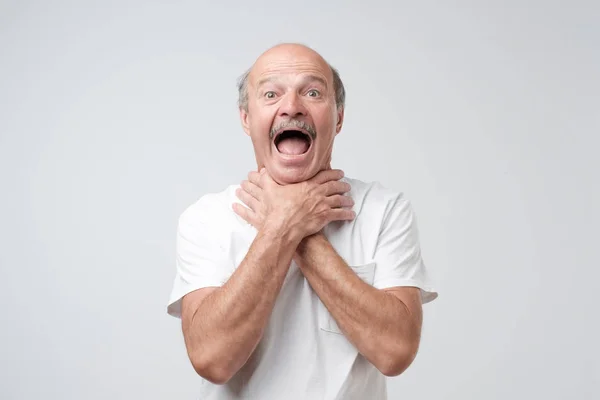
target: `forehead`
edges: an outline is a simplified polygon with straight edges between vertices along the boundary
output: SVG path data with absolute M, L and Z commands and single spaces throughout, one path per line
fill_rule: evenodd
M 296 48 L 284 48 L 278 49 L 274 49 L 262 55 L 256 62 L 252 69 L 249 77 L 251 85 L 256 86 L 263 82 L 289 77 L 293 77 L 302 76 L 307 78 L 321 80 L 328 85 L 332 82 L 332 72 L 330 68 L 320 55 L 310 49 Z

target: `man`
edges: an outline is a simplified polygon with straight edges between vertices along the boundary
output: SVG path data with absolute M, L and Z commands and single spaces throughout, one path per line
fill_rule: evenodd
M 202 399 L 386 399 L 385 376 L 397 376 L 413 362 L 419 345 L 422 322 L 422 305 L 438 296 L 429 284 L 419 246 L 417 229 L 410 205 L 402 193 L 344 176 L 342 171 L 329 167 L 334 137 L 342 130 L 345 90 L 337 72 L 319 54 L 300 44 L 280 44 L 263 53 L 240 81 L 240 115 L 243 128 L 252 140 L 258 169 L 249 173 L 248 179 L 219 193 L 206 194 L 182 213 L 178 225 L 176 278 L 167 312 L 181 319 L 185 344 L 191 364 L 203 379 Z

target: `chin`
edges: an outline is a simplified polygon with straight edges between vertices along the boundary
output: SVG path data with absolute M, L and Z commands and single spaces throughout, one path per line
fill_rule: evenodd
M 305 181 L 315 176 L 318 171 L 313 173 L 305 169 L 291 168 L 271 168 L 267 167 L 267 171 L 274 181 L 281 185 L 293 184 Z

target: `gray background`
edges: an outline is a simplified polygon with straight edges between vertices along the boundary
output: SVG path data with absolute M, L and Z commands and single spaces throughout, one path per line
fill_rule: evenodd
M 263 50 L 281 41 L 301 41 L 321 52 L 340 71 L 348 92 L 345 127 L 336 142 L 332 165 L 361 180 L 376 180 L 407 193 L 416 209 L 426 261 L 441 297 L 426 307 L 422 347 L 418 359 L 404 375 L 388 380 L 391 399 L 597 399 L 600 394 L 597 297 L 599 176 L 598 145 L 600 98 L 600 7 L 597 2 L 554 1 L 358 2 L 164 2 L 1 1 L 0 6 L 0 293 L 3 309 L 0 337 L 0 399 L 194 399 L 198 381 L 186 358 L 178 322 L 164 313 L 174 274 L 174 240 L 178 214 L 201 195 L 241 181 L 254 166 L 250 141 L 243 133 L 237 116 L 235 80 Z

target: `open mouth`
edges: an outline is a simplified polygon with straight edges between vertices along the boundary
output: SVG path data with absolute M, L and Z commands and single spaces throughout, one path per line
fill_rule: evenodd
M 312 142 L 311 137 L 306 133 L 300 130 L 284 130 L 275 136 L 274 143 L 279 153 L 287 155 L 301 155 L 306 153 L 310 149 Z

